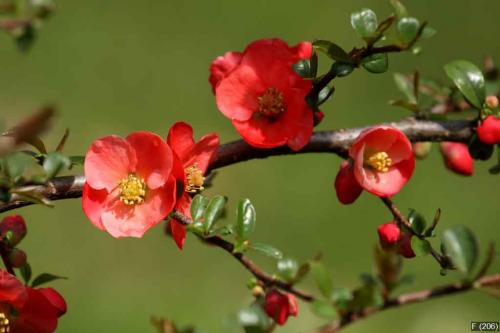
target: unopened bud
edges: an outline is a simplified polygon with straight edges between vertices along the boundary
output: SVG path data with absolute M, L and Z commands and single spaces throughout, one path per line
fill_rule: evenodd
M 415 254 L 411 246 L 411 238 L 414 237 L 413 235 L 403 234 L 401 238 L 401 244 L 400 242 L 399 252 L 403 257 L 407 258 L 411 258 L 415 257 Z
M 26 236 L 27 232 L 27 228 L 24 220 L 22 216 L 18 215 L 12 215 L 4 218 L 0 224 L 0 236 L 8 242 L 10 246 L 15 246 L 20 243 L 22 239 Z
M 432 142 L 417 142 L 412 144 L 412 147 L 415 157 L 419 159 L 425 159 L 429 154 L 432 146 Z
M 397 245 L 400 240 L 401 232 L 398 226 L 393 222 L 389 222 L 391 223 L 386 223 L 379 226 L 377 230 L 378 232 L 380 244 L 383 249 L 388 250 L 393 248 Z
M 441 150 L 443 158 L 448 169 L 456 173 L 466 176 L 470 176 L 473 174 L 474 166 L 473 160 L 469 152 L 468 146 L 462 143 L 450 142 L 441 142 Z
M 256 285 L 256 286 L 252 288 L 252 295 L 256 298 L 264 296 L 264 294 L 265 294 L 263 289 L 260 285 Z
M 500 118 L 496 117 L 492 115 L 485 118 L 477 128 L 477 134 L 481 142 L 491 145 L 500 143 Z
M 499 100 L 497 96 L 491 95 L 486 97 L 486 104 L 490 109 L 494 109 L 498 107 L 499 105 Z
M 13 267 L 17 268 L 21 268 L 25 266 L 27 262 L 27 257 L 26 253 L 22 250 L 15 248 L 14 248 L 9 255 L 9 261 Z

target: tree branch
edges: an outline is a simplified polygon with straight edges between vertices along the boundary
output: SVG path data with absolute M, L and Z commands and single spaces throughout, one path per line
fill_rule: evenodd
M 337 332 L 346 326 L 352 323 L 376 313 L 393 308 L 411 304 L 425 301 L 443 296 L 461 293 L 482 287 L 492 286 L 500 284 L 500 274 L 495 274 L 493 275 L 485 276 L 477 280 L 473 283 L 461 282 L 442 286 L 401 295 L 387 300 L 383 305 L 374 307 L 367 308 L 360 312 L 352 314 L 338 321 L 336 321 L 321 327 L 311 333 L 333 333 Z
M 217 169 L 234 164 L 254 159 L 260 159 L 273 156 L 309 153 L 329 153 L 336 154 L 345 158 L 350 145 L 366 127 L 316 132 L 312 135 L 310 142 L 300 151 L 294 151 L 285 146 L 269 149 L 256 149 L 240 139 L 223 145 L 219 148 L 217 156 L 210 166 L 209 170 Z M 474 122 L 466 120 L 455 120 L 439 121 L 417 120 L 412 117 L 398 122 L 383 124 L 395 127 L 403 131 L 411 141 L 446 141 L 465 142 L 469 141 L 473 134 Z M 32 191 L 51 200 L 57 200 L 81 197 L 83 187 L 85 180 L 83 176 L 66 176 L 56 178 L 44 185 L 22 187 L 17 191 Z M 32 204 L 31 202 L 22 200 L 20 196 L 14 193 L 9 202 L 0 204 L 0 213 Z

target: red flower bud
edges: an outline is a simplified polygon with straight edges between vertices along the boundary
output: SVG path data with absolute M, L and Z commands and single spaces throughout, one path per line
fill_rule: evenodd
M 298 312 L 298 306 L 294 295 L 290 294 L 284 294 L 277 290 L 273 289 L 266 294 L 264 308 L 268 316 L 274 320 L 278 325 L 284 325 L 286 322 L 289 316 L 297 316 Z
M 348 161 L 343 161 L 340 166 L 340 168 L 336 177 L 334 185 L 338 199 L 342 204 L 350 204 L 354 202 L 361 194 L 363 189 L 359 184 L 356 179 L 352 167 Z
M 493 116 L 488 116 L 485 120 L 481 122 L 477 129 L 477 134 L 481 142 L 488 144 L 496 144 L 500 143 L 500 118 Z
M 403 234 L 401 237 L 401 241 L 399 249 L 399 254 L 406 258 L 411 258 L 415 257 L 415 254 L 412 249 L 411 244 L 411 239 L 414 235 Z
M 314 126 L 318 126 L 316 125 L 320 124 L 324 117 L 324 113 L 320 111 L 316 111 L 318 112 L 314 112 Z
M 21 240 L 26 236 L 27 232 L 27 228 L 24 220 L 22 216 L 18 215 L 12 215 L 4 218 L 0 224 L 0 236 L 3 238 L 7 238 L 7 240 L 11 246 L 15 246 L 20 243 Z
M 499 101 L 497 96 L 491 95 L 486 97 L 486 104 L 489 108 L 494 109 L 499 106 Z
M 14 248 L 9 255 L 9 261 L 13 267 L 17 268 L 21 268 L 25 266 L 27 262 L 27 257 L 26 253 L 22 250 L 15 248 Z
M 380 225 L 377 229 L 380 243 L 382 248 L 386 249 L 386 250 L 394 248 L 398 243 L 401 237 L 401 232 L 398 226 L 394 222 L 391 222 Z
M 473 174 L 474 167 L 473 160 L 469 152 L 467 145 L 462 143 L 448 142 L 441 142 L 441 151 L 446 165 L 448 169 L 454 172 L 462 175 L 469 176 Z

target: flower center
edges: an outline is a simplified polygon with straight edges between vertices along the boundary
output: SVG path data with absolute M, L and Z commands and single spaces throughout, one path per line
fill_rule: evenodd
M 203 186 L 205 179 L 202 172 L 198 167 L 196 163 L 185 169 L 186 178 L 185 191 L 189 193 L 195 193 L 203 190 L 204 188 Z
M 392 160 L 386 152 L 378 152 L 370 156 L 365 160 L 365 164 L 380 172 L 388 172 L 389 168 L 392 164 Z
M 9 333 L 10 331 L 10 322 L 5 313 L 1 312 L 0 313 L 0 333 Z
M 119 190 L 119 197 L 122 202 L 127 205 L 143 204 L 146 193 L 146 184 L 144 179 L 140 178 L 133 174 L 129 174 L 128 176 L 120 181 L 118 186 Z
M 275 88 L 270 87 L 262 95 L 258 97 L 258 103 L 259 107 L 258 112 L 265 116 L 277 116 L 285 111 L 285 107 L 282 93 Z

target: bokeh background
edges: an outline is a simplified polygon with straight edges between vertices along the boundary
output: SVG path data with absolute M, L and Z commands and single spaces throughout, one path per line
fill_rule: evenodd
M 26 54 L 18 53 L 8 36 L 0 34 L 0 115 L 11 124 L 45 102 L 57 103 L 60 112 L 53 131 L 45 137 L 49 146 L 54 146 L 66 127 L 70 127 L 71 135 L 66 150 L 68 154 L 83 154 L 92 140 L 111 133 L 123 135 L 135 130 L 150 130 L 165 136 L 170 125 L 179 120 L 190 122 L 199 136 L 210 131 L 219 132 L 223 142 L 239 138 L 230 123 L 217 110 L 207 81 L 209 65 L 213 58 L 229 50 L 242 50 L 249 41 L 265 37 L 281 37 L 291 43 L 318 38 L 331 39 L 347 49 L 362 44 L 349 25 L 350 12 L 369 6 L 382 17 L 391 11 L 388 2 L 377 0 L 253 1 L 85 0 L 57 1 L 57 13 L 44 27 L 33 49 Z M 245 285 L 249 275 L 236 261 L 221 251 L 204 246 L 190 236 L 183 252 L 178 251 L 172 240 L 165 237 L 161 226 L 152 229 L 143 239 L 115 239 L 93 227 L 82 214 L 79 199 L 57 203 L 56 209 L 31 206 L 22 210 L 29 224 L 29 235 L 23 246 L 36 273 L 49 272 L 67 276 L 69 280 L 53 283 L 67 298 L 70 312 L 60 320 L 59 332 L 83 333 L 96 332 L 155 332 L 149 321 L 151 315 L 166 316 L 184 324 L 194 324 L 207 332 L 235 332 L 236 328 L 226 325 L 228 315 L 247 305 L 251 299 Z M 272 244 L 298 260 L 306 260 L 321 251 L 337 286 L 356 287 L 360 273 L 372 271 L 372 248 L 376 240 L 376 226 L 391 219 L 387 210 L 372 196 L 364 194 L 354 206 L 340 206 L 331 187 L 340 161 L 336 156 L 312 154 L 252 161 L 222 169 L 208 194 L 224 194 L 230 198 L 228 219 L 232 218 L 237 201 L 243 197 L 250 197 L 257 208 L 258 222 L 255 239 Z M 398 54 L 390 56 L 390 71 L 410 72 L 418 67 L 424 75 L 444 79 L 443 64 L 460 57 L 480 64 L 485 54 L 493 54 L 500 62 L 499 23 L 500 2 L 489 0 L 410 0 L 405 2 L 412 14 L 428 22 L 439 31 L 435 38 L 424 42 L 422 55 Z M 475 230 L 483 245 L 490 240 L 500 243 L 500 204 L 498 198 L 500 178 L 489 175 L 487 169 L 494 162 L 477 163 L 475 177 L 463 178 L 445 170 L 435 146 L 429 159 L 418 163 L 414 178 L 394 200 L 404 211 L 413 206 L 430 218 L 439 206 L 443 211 L 441 228 L 457 224 L 466 224 Z M 344 332 L 468 332 L 471 320 L 500 320 L 499 302 L 479 292 L 436 300 L 382 313 L 348 327 Z M 336 96 L 323 107 L 326 117 L 319 129 L 343 128 L 405 117 L 404 111 L 388 106 L 387 100 L 400 97 L 393 84 L 391 72 L 376 76 L 361 70 L 338 82 Z M 406 261 L 406 272 L 416 274 L 416 282 L 402 291 L 451 282 L 459 277 L 452 274 L 443 278 L 431 257 Z M 305 303 L 300 303 L 300 316 L 278 332 L 304 332 L 324 321 L 313 316 Z M 270 270 L 274 264 L 272 260 L 257 254 L 253 258 Z M 500 267 L 498 258 L 492 268 L 498 272 Z M 305 283 L 303 287 L 315 291 L 312 283 Z

